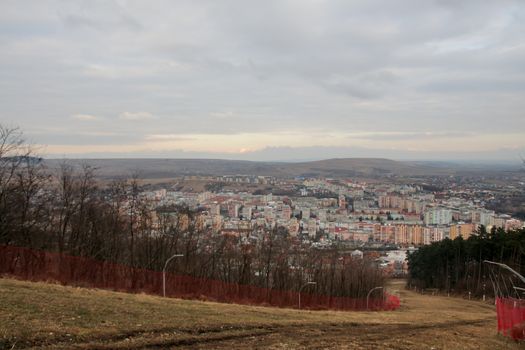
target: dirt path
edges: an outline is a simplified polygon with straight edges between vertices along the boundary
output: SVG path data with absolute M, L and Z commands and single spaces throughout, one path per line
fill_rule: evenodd
M 268 332 L 257 335 L 205 344 L 193 343 L 189 348 L 209 349 L 207 348 L 228 349 L 247 348 L 260 349 L 264 348 L 275 349 L 295 348 L 300 349 L 448 349 L 517 349 L 524 348 L 504 337 L 497 335 L 495 311 L 493 306 L 479 302 L 445 297 L 423 295 L 403 289 L 403 285 L 395 281 L 390 289 L 398 289 L 403 304 L 400 310 L 388 313 L 382 312 L 372 313 L 366 316 L 361 313 L 350 314 L 347 321 L 330 322 L 330 321 L 294 326 L 284 326 L 272 329 Z

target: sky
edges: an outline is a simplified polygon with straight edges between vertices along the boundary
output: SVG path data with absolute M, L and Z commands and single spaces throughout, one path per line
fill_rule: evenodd
M 163 1 L 90 1 L 2 0 L 0 4 L 0 124 L 20 128 L 28 141 L 45 157 L 95 158 L 122 157 L 218 158 L 260 160 L 303 160 L 342 157 L 381 157 L 404 160 L 506 160 L 519 162 L 525 151 L 525 0 L 433 0 L 375 0 Z

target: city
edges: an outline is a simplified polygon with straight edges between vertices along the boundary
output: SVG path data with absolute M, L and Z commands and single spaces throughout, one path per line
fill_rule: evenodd
M 169 207 L 175 205 L 185 205 L 200 212 L 200 224 L 213 229 L 217 233 L 241 236 L 257 229 L 272 229 L 283 226 L 292 237 L 300 237 L 302 241 L 319 248 L 337 243 L 364 246 L 395 245 L 399 247 L 417 246 L 460 236 L 466 240 L 482 225 L 488 229 L 502 228 L 506 231 L 523 228 L 523 221 L 508 215 L 484 208 L 478 196 L 487 194 L 486 190 L 468 192 L 462 189 L 436 194 L 425 190 L 420 186 L 360 182 L 349 180 L 319 179 L 293 179 L 287 180 L 261 176 L 230 175 L 213 178 L 192 176 L 191 181 L 209 181 L 206 186 L 219 188 L 226 184 L 243 184 L 270 185 L 266 187 L 289 195 L 260 194 L 238 191 L 194 192 L 173 191 L 177 184 L 170 189 L 163 188 L 158 190 L 141 192 L 141 196 L 148 201 L 154 214 L 158 216 L 169 215 Z

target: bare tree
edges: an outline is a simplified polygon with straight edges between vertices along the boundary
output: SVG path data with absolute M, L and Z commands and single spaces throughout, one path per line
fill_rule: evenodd
M 35 185 L 37 180 L 37 172 L 34 167 L 38 159 L 32 157 L 32 148 L 25 143 L 22 132 L 18 128 L 8 127 L 0 124 L 0 243 L 9 244 L 18 238 L 19 233 L 15 228 L 15 221 L 22 220 L 25 227 L 26 227 L 29 201 L 36 191 Z M 23 217 L 21 219 L 19 210 L 22 210 Z M 26 235 L 25 239 L 27 244 L 28 237 Z M 19 201 L 25 199 L 23 204 Z M 26 191 L 22 194 L 20 191 Z

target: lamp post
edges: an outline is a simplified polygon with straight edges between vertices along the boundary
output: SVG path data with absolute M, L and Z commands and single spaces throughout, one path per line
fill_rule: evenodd
M 310 281 L 306 283 L 302 286 L 301 287 L 299 291 L 298 300 L 299 309 L 301 309 L 301 293 L 304 287 L 308 286 L 309 285 L 315 285 L 318 283 Z
M 182 254 L 176 254 L 167 259 L 166 261 L 163 270 L 162 274 L 163 280 L 163 297 L 166 297 L 166 271 L 168 264 L 172 259 L 176 257 L 180 257 L 185 256 Z
M 383 286 L 377 286 L 379 287 L 375 287 L 370 290 L 367 295 L 366 302 L 366 310 L 370 309 L 369 308 L 369 299 L 370 295 L 374 290 L 383 289 Z
M 520 274 L 511 268 L 507 265 L 502 263 L 492 262 L 493 261 L 483 260 L 484 263 L 496 265 L 508 270 L 519 278 L 523 282 L 525 282 L 525 277 Z M 485 275 L 484 278 L 485 280 Z
M 492 262 L 494 261 L 483 260 L 484 263 L 496 265 L 509 271 L 519 278 L 522 282 L 525 282 L 525 277 L 520 274 L 516 271 L 511 268 L 507 265 L 502 263 Z M 491 281 L 493 285 L 494 290 L 495 304 L 496 304 L 498 296 L 498 291 L 494 282 L 491 277 Z M 484 281 L 483 294 L 483 300 L 485 300 L 485 283 Z M 485 277 L 484 275 L 484 279 L 485 281 Z

